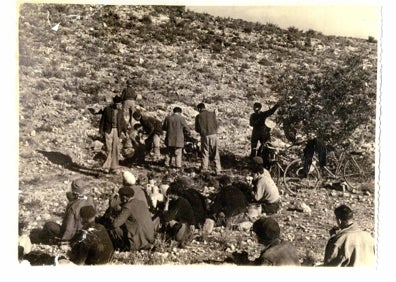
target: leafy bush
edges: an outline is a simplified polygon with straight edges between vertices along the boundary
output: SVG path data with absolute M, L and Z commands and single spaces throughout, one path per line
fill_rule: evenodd
M 335 67 L 325 67 L 320 73 L 316 72 L 310 72 L 303 75 L 295 75 L 294 71 L 289 69 L 279 76 L 271 89 L 282 95 L 286 101 L 279 111 L 279 116 L 284 126 L 285 134 L 292 142 L 297 133 L 304 134 L 314 133 L 328 142 L 335 145 L 344 143 L 346 140 L 350 139 L 352 134 L 359 126 L 370 123 L 375 115 L 375 90 L 371 90 L 366 83 L 369 79 L 369 72 L 363 66 L 363 58 L 356 55 L 345 58 L 343 62 Z

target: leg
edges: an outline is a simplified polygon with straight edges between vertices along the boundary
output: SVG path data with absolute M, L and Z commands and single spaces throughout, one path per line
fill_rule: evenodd
M 102 167 L 105 169 L 110 169 L 111 163 L 111 159 L 113 143 L 113 138 L 111 132 L 109 133 L 105 133 L 105 144 L 107 157 L 105 162 Z
M 161 156 L 160 151 L 160 137 L 156 134 L 154 134 L 153 139 L 153 140 L 154 157 L 157 161 L 160 160 Z
M 218 145 L 217 135 L 212 135 L 211 138 L 211 146 L 213 151 L 214 157 L 214 159 L 216 174 L 220 174 L 222 169 L 221 165 L 220 156 Z
M 251 150 L 250 157 L 252 158 L 256 156 L 257 154 L 257 147 L 259 139 L 259 134 L 254 129 L 251 136 Z
M 176 166 L 177 168 L 181 168 L 182 166 L 182 148 L 175 148 L 174 152 L 176 161 Z
M 208 171 L 209 163 L 209 146 L 208 137 L 201 137 L 201 149 L 202 159 L 202 163 L 201 167 L 202 171 Z
M 169 167 L 171 162 L 171 149 L 172 148 L 168 147 L 166 149 L 165 161 L 164 163 L 165 167 Z

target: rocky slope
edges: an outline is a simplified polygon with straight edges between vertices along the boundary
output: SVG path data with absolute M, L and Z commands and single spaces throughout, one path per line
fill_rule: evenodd
M 205 102 L 211 110 L 216 110 L 221 127 L 219 134 L 222 157 L 227 170 L 238 178 L 247 175 L 241 164 L 249 151 L 250 129 L 247 121 L 254 101 L 260 101 L 269 108 L 279 99 L 279 94 L 271 91 L 271 81 L 285 70 L 316 70 L 320 72 L 323 67 L 340 64 L 344 55 L 361 54 L 372 75 L 367 87 L 376 90 L 376 77 L 377 43 L 360 39 L 326 36 L 312 30 L 305 32 L 292 28 L 283 30 L 272 24 L 265 25 L 189 12 L 182 7 L 26 4 L 20 7 L 19 31 L 19 222 L 26 232 L 41 226 L 47 220 L 59 220 L 65 205 L 65 193 L 70 187 L 70 182 L 77 177 L 85 177 L 99 205 L 99 212 L 103 212 L 107 203 L 105 199 L 122 182 L 119 175 L 102 175 L 99 170 L 102 160 L 94 146 L 98 136 L 98 117 L 91 114 L 89 108 L 99 110 L 109 103 L 114 95 L 120 93 L 131 73 L 139 74 L 138 92 L 142 98 L 139 103 L 141 108 L 162 119 L 177 105 L 181 106 L 188 123 L 192 126 L 197 102 Z M 317 262 L 321 260 L 328 229 L 332 226 L 331 216 L 333 207 L 342 202 L 352 205 L 364 229 L 374 232 L 374 204 L 373 183 L 369 184 L 371 193 L 355 194 L 321 188 L 314 191 L 303 191 L 295 198 L 284 193 L 282 212 L 276 216 L 280 222 L 285 239 L 292 241 L 297 246 L 302 259 L 312 258 Z M 182 250 L 159 244 L 158 251 L 151 253 L 117 254 L 113 263 L 155 264 L 170 263 L 182 264 L 197 263 L 219 263 L 232 251 L 246 249 L 253 257 L 258 251 L 258 246 L 248 232 L 234 230 L 231 235 L 217 227 L 207 242 L 198 236 L 191 246 Z M 162 171 L 159 167 L 146 168 L 134 165 L 130 169 L 137 174 L 151 172 L 160 179 Z M 302 201 L 312 208 L 312 213 L 302 213 L 289 208 Z M 33 248 L 54 254 L 62 251 L 54 247 L 34 244 Z M 363 141 L 374 154 L 374 130 Z M 273 134 L 283 142 L 287 142 L 281 129 L 275 129 Z M 188 162 L 187 166 L 197 166 L 198 162 Z

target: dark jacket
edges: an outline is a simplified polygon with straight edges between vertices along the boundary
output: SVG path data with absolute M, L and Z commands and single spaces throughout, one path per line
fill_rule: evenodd
M 196 225 L 201 224 L 203 224 L 207 216 L 207 211 L 206 206 L 205 197 L 196 190 L 192 188 L 185 190 L 179 190 L 178 195 L 186 199 L 190 204 L 193 209 Z
M 148 247 L 154 242 L 154 224 L 151 218 L 151 215 L 145 203 L 139 200 L 133 199 L 124 204 L 120 213 L 114 220 L 113 225 L 114 228 L 118 228 L 125 224 L 125 226 L 128 232 L 128 238 L 131 250 L 137 250 Z
M 167 116 L 164 121 L 162 129 L 166 131 L 165 145 L 171 147 L 176 147 L 180 148 L 184 147 L 184 134 L 189 135 L 189 128 L 184 118 L 179 114 L 174 113 L 174 114 Z
M 265 125 L 265 122 L 266 118 L 270 116 L 275 113 L 275 112 L 279 106 L 279 104 L 275 104 L 272 108 L 268 110 L 263 112 L 261 111 L 257 113 L 255 112 L 251 114 L 249 124 L 253 127 L 253 131 L 260 131 L 265 130 L 263 131 L 267 131 L 271 130 Z
M 226 187 L 221 188 L 221 189 L 215 197 L 210 209 L 210 213 L 213 215 L 223 212 L 227 218 L 238 214 L 246 211 L 248 203 L 244 193 L 236 187 L 231 185 Z
M 185 198 L 181 197 L 177 198 L 179 199 L 171 200 L 169 204 L 168 211 L 165 211 L 163 216 L 165 222 L 170 222 L 168 221 L 174 220 L 181 223 L 185 223 L 189 225 L 194 225 L 197 223 L 196 222 L 193 209 L 191 205 Z
M 293 246 L 289 243 L 280 241 L 279 239 L 276 239 L 270 243 L 261 253 L 260 257 L 254 261 L 256 265 L 282 266 L 300 266 L 299 258 L 297 252 Z
M 113 105 L 106 107 L 103 111 L 100 122 L 99 128 L 99 132 L 102 136 L 106 131 L 106 133 L 110 133 L 112 129 L 113 125 L 113 117 L 115 109 Z M 123 115 L 123 111 L 119 110 L 117 114 L 117 124 L 118 136 L 120 136 L 122 131 L 126 133 L 127 129 L 127 126 Z
M 136 100 L 137 95 L 136 94 L 135 90 L 133 88 L 129 87 L 128 87 L 124 89 L 123 90 L 121 96 L 121 98 L 123 101 L 128 100 Z
M 205 109 L 204 109 L 196 116 L 195 121 L 195 131 L 197 132 L 203 137 L 217 133 L 218 125 L 215 112 L 210 112 Z
M 154 134 L 158 135 L 162 135 L 163 134 L 162 125 L 161 121 L 153 117 L 149 116 L 143 116 L 142 114 L 140 121 L 141 126 L 142 124 L 143 129 L 148 136 L 154 135 Z
M 89 196 L 84 196 L 84 197 L 73 200 L 68 203 L 63 219 L 61 227 L 62 240 L 67 241 L 71 240 L 74 235 L 75 235 L 77 231 L 81 230 L 83 226 L 82 225 L 80 214 L 80 209 L 84 206 L 95 206 L 94 203 L 93 198 Z
M 73 263 L 80 265 L 97 265 L 109 263 L 112 258 L 114 251 L 113 245 L 107 231 L 103 225 L 95 223 L 91 223 L 84 226 L 83 229 L 78 232 L 71 242 L 71 251 L 70 258 Z

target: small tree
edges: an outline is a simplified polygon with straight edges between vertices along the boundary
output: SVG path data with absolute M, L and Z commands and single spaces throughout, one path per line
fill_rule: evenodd
M 328 66 L 321 71 L 300 71 L 296 76 L 296 71 L 289 70 L 280 75 L 272 86 L 272 90 L 282 94 L 285 102 L 279 112 L 279 118 L 283 125 L 286 137 L 293 142 L 297 134 L 306 135 L 313 132 L 327 142 L 335 145 L 354 138 L 360 138 L 365 134 L 367 139 L 367 132 L 354 132 L 358 127 L 372 123 L 375 118 L 376 94 L 375 87 L 369 87 L 371 77 L 369 71 L 363 67 L 363 59 L 359 56 L 349 56 L 337 66 Z M 374 140 L 374 131 L 369 136 Z

